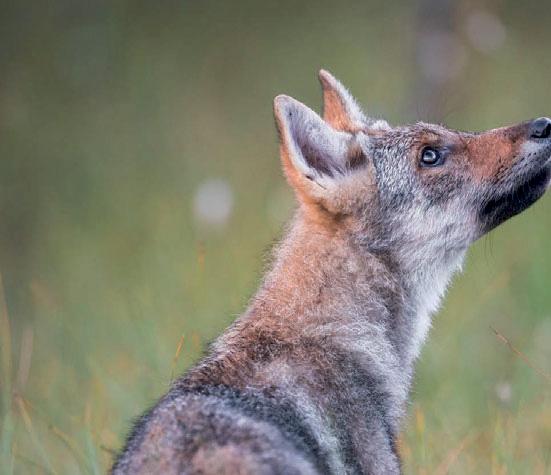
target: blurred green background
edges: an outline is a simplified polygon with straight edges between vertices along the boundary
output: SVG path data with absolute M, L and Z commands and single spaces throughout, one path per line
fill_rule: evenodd
M 105 472 L 133 419 L 167 389 L 170 379 L 194 362 L 204 346 L 242 311 L 262 275 L 264 258 L 293 210 L 293 198 L 281 175 L 271 107 L 274 95 L 287 93 L 319 110 L 321 96 L 316 74 L 320 66 L 329 69 L 349 87 L 369 113 L 386 117 L 392 124 L 436 119 L 456 128 L 479 130 L 551 114 L 550 4 L 539 1 L 262 1 L 68 1 L 3 3 L 0 19 L 0 259 L 5 305 L 0 307 L 1 383 L 0 473 L 95 474 Z M 409 413 L 400 445 L 406 474 L 472 474 L 551 473 L 551 407 L 549 380 L 524 362 L 491 331 L 491 324 L 541 371 L 548 372 L 551 353 L 551 253 L 549 244 L 551 197 L 545 197 L 532 208 L 476 244 L 434 324 L 431 339 L 420 360 Z

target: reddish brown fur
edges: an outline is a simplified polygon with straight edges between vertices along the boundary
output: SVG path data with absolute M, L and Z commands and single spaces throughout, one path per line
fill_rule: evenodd
M 363 127 L 359 124 L 353 121 L 346 109 L 346 105 L 343 101 L 343 98 L 329 81 L 326 76 L 320 73 L 319 77 L 323 92 L 323 118 L 336 129 L 353 133 L 360 131 Z
M 498 129 L 474 136 L 466 141 L 466 152 L 472 168 L 473 177 L 478 180 L 484 181 L 489 180 L 496 180 L 506 171 L 510 169 L 513 164 L 519 157 L 519 152 L 520 148 L 524 142 L 523 138 L 527 135 L 527 124 L 521 124 L 515 126 Z

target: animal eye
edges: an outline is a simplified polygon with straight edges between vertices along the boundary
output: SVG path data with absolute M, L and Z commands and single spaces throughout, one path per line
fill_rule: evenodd
M 438 150 L 434 148 L 430 147 L 425 147 L 421 153 L 421 166 L 432 167 L 442 165 L 444 161 L 444 155 Z

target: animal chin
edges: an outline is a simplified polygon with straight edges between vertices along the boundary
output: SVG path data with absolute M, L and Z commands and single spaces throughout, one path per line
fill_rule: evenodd
M 512 217 L 518 214 L 526 209 L 538 200 L 545 192 L 549 186 L 551 175 L 551 161 L 548 160 L 544 167 L 529 178 L 520 185 L 511 191 L 493 198 L 486 202 L 480 212 L 480 218 L 484 226 L 484 231 L 487 232 Z

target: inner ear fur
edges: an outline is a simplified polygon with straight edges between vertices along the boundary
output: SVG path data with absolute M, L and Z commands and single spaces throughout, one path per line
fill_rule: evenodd
M 348 149 L 351 135 L 346 133 L 334 130 L 323 121 L 316 113 L 300 102 L 288 96 L 280 95 L 274 99 L 274 111 L 278 128 L 283 154 L 287 159 L 289 165 L 308 178 L 317 181 L 327 177 L 332 177 L 344 171 L 345 159 Z
M 313 111 L 294 99 L 287 96 L 282 95 L 275 98 L 274 103 L 274 111 L 280 138 L 280 148 L 283 167 L 286 176 L 289 182 L 303 201 L 314 200 L 329 196 L 329 189 L 338 188 L 344 178 L 364 163 L 366 159 L 359 142 L 354 134 L 336 130 L 328 124 Z

